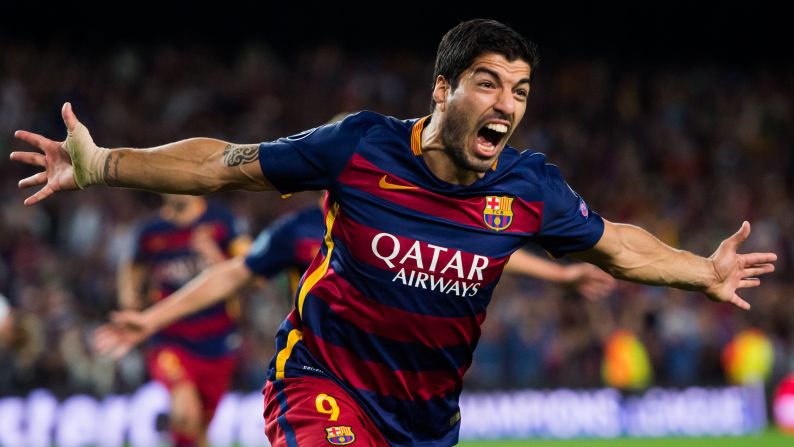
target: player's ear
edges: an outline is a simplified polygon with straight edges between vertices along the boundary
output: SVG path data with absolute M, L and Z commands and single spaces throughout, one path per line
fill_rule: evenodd
M 447 96 L 449 92 L 450 86 L 446 79 L 442 75 L 438 75 L 435 81 L 433 92 L 433 99 L 440 111 L 445 111 Z

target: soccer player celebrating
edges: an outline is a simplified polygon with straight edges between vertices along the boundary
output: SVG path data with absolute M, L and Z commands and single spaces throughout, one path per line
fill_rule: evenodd
M 281 327 L 265 390 L 266 434 L 275 446 L 358 445 L 452 445 L 457 442 L 460 424 L 458 400 L 490 297 L 509 255 L 530 240 L 556 256 L 568 254 L 599 266 L 617 278 L 702 292 L 710 299 L 749 309 L 750 305 L 736 294 L 737 289 L 760 285 L 757 276 L 773 271 L 774 253 L 737 254 L 737 249 L 751 231 L 747 222 L 708 258 L 671 248 L 637 226 L 609 222 L 598 215 L 567 185 L 557 167 L 546 163 L 544 154 L 513 149 L 506 143 L 524 115 L 537 58 L 535 45 L 507 26 L 494 21 L 478 19 L 459 24 L 445 34 L 438 48 L 432 91 L 432 115 L 419 119 L 400 120 L 365 111 L 340 121 L 272 142 L 242 145 L 200 137 L 149 149 L 98 148 L 67 102 L 62 111 L 68 134 L 62 143 L 22 130 L 14 135 L 45 152 L 14 152 L 12 159 L 44 167 L 44 171 L 19 182 L 21 187 L 45 185 L 24 202 L 34 204 L 59 191 L 101 184 L 178 193 L 200 194 L 225 189 L 296 191 L 326 189 L 329 193 L 322 249 L 301 280 L 293 310 Z
M 197 196 L 164 194 L 158 216 L 142 223 L 137 234 L 131 259 L 124 261 L 119 270 L 119 304 L 122 309 L 137 310 L 167 298 L 208 266 L 222 262 L 248 246 L 247 237 L 237 233 L 233 216 L 224 208 Z M 160 326 L 151 341 L 147 354 L 147 363 L 150 376 L 164 385 L 169 390 L 171 405 L 169 421 L 171 435 L 176 446 L 206 445 L 206 431 L 220 399 L 229 387 L 236 362 L 236 319 L 237 315 L 236 300 L 225 302 L 232 294 L 224 294 L 202 312 L 169 321 L 167 325 Z

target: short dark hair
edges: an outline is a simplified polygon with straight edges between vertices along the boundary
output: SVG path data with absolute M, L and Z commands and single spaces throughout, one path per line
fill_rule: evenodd
M 511 61 L 518 59 L 526 61 L 532 69 L 531 78 L 533 77 L 539 60 L 536 44 L 508 26 L 497 21 L 488 19 L 473 19 L 459 24 L 452 28 L 443 36 L 437 51 L 433 77 L 433 86 L 439 75 L 443 76 L 451 85 L 453 89 L 457 87 L 459 77 L 463 71 L 471 65 L 478 56 L 489 52 L 501 54 Z M 435 101 L 431 99 L 431 113 L 435 106 Z

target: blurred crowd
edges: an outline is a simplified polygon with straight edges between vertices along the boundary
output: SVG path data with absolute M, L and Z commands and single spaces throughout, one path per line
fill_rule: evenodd
M 741 329 L 757 328 L 773 342 L 774 358 L 770 382 L 794 368 L 794 228 L 794 70 L 722 65 L 655 66 L 647 61 L 626 62 L 581 58 L 540 66 L 534 79 L 526 117 L 510 144 L 543 152 L 564 172 L 570 184 L 605 218 L 641 225 L 668 243 L 707 256 L 746 219 L 754 228 L 744 249 L 779 253 L 777 272 L 764 279 L 761 287 L 743 292 L 754 308 L 748 312 L 710 302 L 694 293 L 622 283 L 614 294 L 599 302 L 586 301 L 573 292 L 536 281 L 505 276 L 497 290 L 468 379 L 470 388 L 603 386 L 601 372 L 605 340 L 619 328 L 635 334 L 644 346 L 653 370 L 652 383 L 667 386 L 725 384 L 720 352 Z M 191 45 L 109 46 L 98 48 L 4 42 L 0 46 L 0 290 L 11 306 L 0 328 L 0 395 L 23 394 L 36 387 L 47 387 L 62 395 L 80 392 L 99 394 L 129 391 L 147 379 L 139 352 L 115 364 L 92 353 L 91 333 L 116 306 L 116 267 L 129 248 L 136 222 L 153 214 L 159 205 L 159 196 L 138 191 L 97 188 L 62 195 L 30 208 L 21 204 L 30 191 L 17 191 L 16 182 L 36 170 L 7 161 L 9 151 L 22 148 L 12 137 L 14 129 L 28 129 L 57 139 L 65 135 L 59 108 L 68 99 L 100 146 L 152 146 L 192 136 L 207 136 L 243 143 L 271 140 L 323 123 L 339 112 L 369 109 L 405 119 L 428 114 L 433 62 L 429 53 L 346 51 L 333 45 L 293 48 L 285 55 L 258 41 L 233 46 Z M 235 386 L 247 390 L 261 388 L 274 347 L 273 334 L 291 304 L 285 278 L 254 286 L 243 294 L 241 361 Z M 285 201 L 276 194 L 231 192 L 210 197 L 229 206 L 252 236 L 281 214 L 307 204 L 299 195 Z

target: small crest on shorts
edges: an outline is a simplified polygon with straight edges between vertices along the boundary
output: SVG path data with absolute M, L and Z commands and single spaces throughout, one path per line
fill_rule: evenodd
M 349 445 L 355 441 L 355 435 L 352 431 L 351 426 L 334 426 L 332 427 L 326 427 L 326 438 L 330 444 L 340 446 L 345 445 Z
M 485 201 L 485 207 L 483 210 L 483 218 L 486 225 L 490 228 L 497 231 L 505 230 L 511 225 L 513 218 L 512 203 L 514 199 L 510 197 L 502 196 L 486 196 Z

